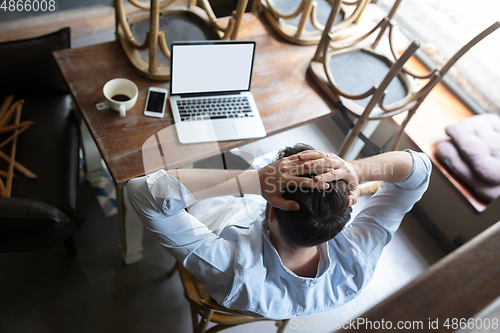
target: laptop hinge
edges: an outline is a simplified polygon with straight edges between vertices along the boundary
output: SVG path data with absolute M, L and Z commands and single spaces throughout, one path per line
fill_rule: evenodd
M 238 91 L 229 91 L 224 92 L 218 92 L 198 93 L 180 94 L 178 95 L 182 98 L 201 97 L 213 96 L 224 95 L 238 95 L 242 92 Z

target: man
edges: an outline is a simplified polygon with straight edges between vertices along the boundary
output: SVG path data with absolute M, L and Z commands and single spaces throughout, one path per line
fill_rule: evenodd
M 171 254 L 206 285 L 212 297 L 221 305 L 250 315 L 281 319 L 328 310 L 346 303 L 358 295 L 370 280 L 379 257 L 405 215 L 421 197 L 427 188 L 431 169 L 430 161 L 425 154 L 412 152 L 391 152 L 356 161 L 347 162 L 331 153 L 320 152 L 307 145 L 297 145 L 283 150 L 278 154 L 278 160 L 257 170 L 233 171 L 188 169 L 167 171 L 161 170 L 148 176 L 131 180 L 128 184 L 129 199 L 145 226 L 154 233 L 156 238 Z M 383 180 L 382 186 L 350 224 L 351 207 L 358 197 L 358 181 L 368 181 Z

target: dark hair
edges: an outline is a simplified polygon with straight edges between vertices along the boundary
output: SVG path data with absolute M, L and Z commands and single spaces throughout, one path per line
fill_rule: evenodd
M 275 209 L 280 234 L 288 245 L 292 246 L 309 247 L 318 245 L 327 241 L 335 237 L 343 228 L 349 220 L 352 211 L 352 207 L 346 207 L 349 192 L 347 184 L 342 180 L 329 182 L 330 187 L 326 190 L 292 187 L 288 187 L 285 191 L 282 197 L 288 200 L 293 200 L 299 203 L 300 207 L 299 211 L 286 211 L 276 208 Z M 287 147 L 279 151 L 276 160 L 296 154 L 305 150 L 313 150 L 314 148 L 306 144 L 299 143 L 291 147 Z M 314 174 L 303 176 L 313 178 Z

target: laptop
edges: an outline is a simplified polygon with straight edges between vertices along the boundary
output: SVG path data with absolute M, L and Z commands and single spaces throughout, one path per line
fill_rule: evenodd
M 250 90 L 253 63 L 256 43 L 252 41 L 205 41 L 201 42 L 176 42 L 171 44 L 170 104 L 176 126 L 179 141 L 184 144 L 202 142 L 236 140 L 265 137 L 266 133 L 261 118 Z

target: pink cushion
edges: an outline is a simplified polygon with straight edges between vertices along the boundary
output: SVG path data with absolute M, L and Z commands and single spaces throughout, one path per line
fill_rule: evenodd
M 451 137 L 454 144 L 462 157 L 472 169 L 479 179 L 491 184 L 500 184 L 500 117 L 495 114 L 485 114 L 470 117 L 461 122 L 447 126 L 446 133 Z
M 456 147 L 449 141 L 443 141 L 438 143 L 436 153 L 436 157 L 441 161 L 461 180 L 467 185 L 481 198 L 487 202 L 493 201 L 495 199 L 500 196 L 500 185 L 492 185 L 479 179 L 476 175 L 460 156 Z

